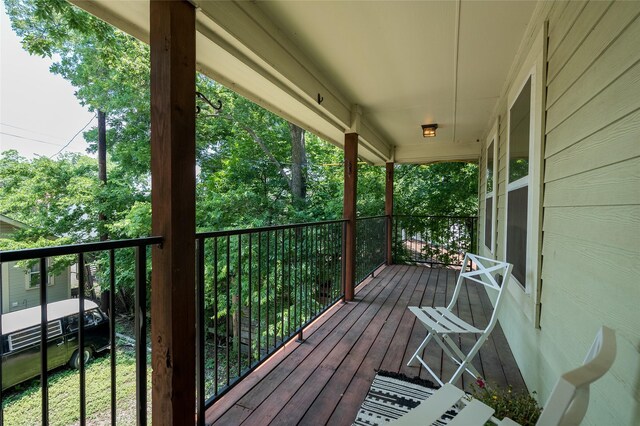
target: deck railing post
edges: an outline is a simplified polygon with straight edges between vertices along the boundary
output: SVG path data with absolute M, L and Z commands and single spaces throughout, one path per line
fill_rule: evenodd
M 196 286 L 195 267 L 195 166 L 196 30 L 195 5 L 188 1 L 167 1 L 151 0 L 150 6 L 151 118 L 152 234 L 164 237 L 163 248 L 154 247 L 152 255 L 153 268 L 152 281 L 152 359 L 153 369 L 152 392 L 152 421 L 154 425 L 180 425 L 194 421 L 196 402 L 196 356 L 195 293 Z
M 386 226 L 386 261 L 387 265 L 391 265 L 393 263 L 392 242 L 392 236 L 393 208 L 394 176 L 394 162 L 386 162 L 385 197 L 385 204 Z
M 358 133 L 348 133 L 345 135 L 344 156 L 344 196 L 343 213 L 346 220 L 345 253 L 345 301 L 353 301 L 355 280 L 356 230 L 357 164 L 358 140 Z

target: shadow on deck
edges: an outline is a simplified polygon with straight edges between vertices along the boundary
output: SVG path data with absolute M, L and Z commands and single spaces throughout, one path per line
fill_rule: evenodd
M 354 303 L 339 303 L 305 330 L 304 343 L 291 342 L 219 400 L 207 411 L 206 424 L 226 425 L 311 424 L 351 425 L 378 369 L 431 379 L 423 367 L 406 367 L 407 362 L 425 335 L 425 330 L 408 310 L 407 305 L 445 305 L 450 298 L 456 282 L 457 271 L 453 269 L 394 265 L 382 269 L 376 277 L 366 281 L 358 287 Z M 499 324 L 473 361 L 475 366 L 488 382 L 504 386 L 511 385 L 515 390 L 526 389 L 524 382 Z M 459 316 L 473 325 L 484 327 L 488 321 L 491 310 L 491 304 L 484 290 L 474 285 L 463 288 L 457 307 Z M 424 357 L 430 367 L 448 377 L 453 374 L 454 364 L 446 360 L 442 363 L 442 351 L 433 343 L 429 343 Z M 473 379 L 466 373 L 458 384 L 468 389 Z M 463 339 L 461 345 L 467 350 L 474 342 Z

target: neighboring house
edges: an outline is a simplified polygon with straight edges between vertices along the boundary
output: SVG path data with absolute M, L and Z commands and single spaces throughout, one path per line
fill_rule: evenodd
M 35 264 L 27 269 L 19 266 L 13 262 L 2 265 L 2 314 L 40 305 L 40 275 L 39 264 Z M 48 281 L 47 295 L 48 303 L 70 298 L 70 269 L 66 268 L 63 272 L 55 276 L 49 274 Z M 0 238 L 10 239 L 17 230 L 26 228 L 27 225 L 0 214 Z

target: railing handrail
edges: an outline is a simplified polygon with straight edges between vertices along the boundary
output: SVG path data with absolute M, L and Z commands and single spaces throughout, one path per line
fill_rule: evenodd
M 402 214 L 394 214 L 393 217 L 404 217 L 423 218 L 427 218 L 442 219 L 446 218 L 451 219 L 477 219 L 478 217 L 477 215 L 467 216 L 459 216 L 437 215 L 424 215 Z
M 387 215 L 377 215 L 375 216 L 371 216 L 357 217 L 356 220 L 363 220 L 372 219 L 387 218 Z
M 291 224 L 275 225 L 259 227 L 226 230 L 201 232 L 196 233 L 196 239 L 217 237 L 224 236 L 228 236 L 241 235 L 259 232 L 263 232 L 275 230 L 300 228 L 310 226 L 333 224 L 347 222 L 347 219 L 338 219 L 336 220 L 330 220 L 314 222 L 308 222 Z
M 35 259 L 36 258 L 44 258 L 93 252 L 136 247 L 148 245 L 160 244 L 164 241 L 164 237 L 155 236 L 153 237 L 145 237 L 141 238 L 94 242 L 73 244 L 60 246 L 54 246 L 3 251 L 0 252 L 0 263 Z

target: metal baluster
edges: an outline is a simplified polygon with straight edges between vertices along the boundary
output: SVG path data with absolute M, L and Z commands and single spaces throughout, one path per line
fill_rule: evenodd
M 78 352 L 80 372 L 80 425 L 83 426 L 86 424 L 86 390 L 85 386 L 86 382 L 85 372 L 84 341 L 84 322 L 85 282 L 85 269 L 84 254 L 80 253 L 78 256 L 79 280 L 79 301 L 78 342 Z
M 249 233 L 248 252 L 248 308 L 249 312 L 248 325 L 249 323 L 248 332 L 248 365 L 250 369 L 252 366 L 252 353 L 253 349 L 252 340 L 252 329 L 253 325 L 252 318 L 252 300 L 253 296 L 252 289 L 252 274 L 253 270 L 252 265 L 252 233 Z
M 342 223 L 343 226 L 342 231 L 342 239 L 341 237 L 342 246 L 341 250 L 342 254 L 342 266 L 341 264 L 342 270 L 342 294 L 341 294 L 343 302 L 346 302 L 345 296 L 346 288 L 346 242 L 347 224 L 347 220 Z
M 147 388 L 146 384 L 147 376 L 147 350 L 146 325 L 146 246 L 138 246 L 135 248 L 136 258 L 136 290 L 135 325 L 136 349 L 136 400 L 137 424 L 140 426 L 145 426 L 147 422 Z
M 40 258 L 39 263 L 40 277 L 39 281 L 40 289 L 40 300 L 41 322 L 40 333 L 41 373 L 42 425 L 49 425 L 49 419 L 48 376 L 48 315 L 47 292 L 47 281 L 48 275 L 46 258 Z
M 226 364 L 226 381 L 228 387 L 230 383 L 230 338 L 229 334 L 231 326 L 230 325 L 231 310 L 230 279 L 230 237 L 231 236 L 227 235 L 226 240 L 226 334 L 226 356 L 225 360 Z
M 237 373 L 240 377 L 242 370 L 242 349 L 241 345 L 242 335 L 242 284 L 241 276 L 242 268 L 242 251 L 241 249 L 242 245 L 241 234 L 238 234 L 237 239 L 238 246 L 237 281 L 237 307 L 238 323 L 237 325 L 238 329 L 236 330 L 237 334 L 237 351 L 238 349 L 237 358 L 238 368 Z
M 270 231 L 267 231 L 266 246 L 267 254 L 266 261 L 267 261 L 266 268 L 266 320 L 265 324 L 266 330 L 266 335 L 265 346 L 266 353 L 269 353 L 270 340 L 269 339 L 269 325 L 270 321 L 269 310 L 270 281 Z
M 218 277 L 219 270 L 218 265 L 218 238 L 214 236 L 214 284 L 213 288 L 214 304 L 214 352 L 214 395 L 218 394 L 219 383 L 218 374 L 218 303 L 218 292 L 219 288 Z
M 257 355 L 259 360 L 262 358 L 261 353 L 261 345 L 262 337 L 261 328 L 262 320 L 261 313 L 262 297 L 261 293 L 262 285 L 262 234 L 260 231 L 258 234 L 258 348 Z
M 197 320 L 196 318 L 197 348 L 197 360 L 196 364 L 197 368 L 196 382 L 197 394 L 197 425 L 204 426 L 205 406 L 205 337 L 206 329 L 204 308 L 205 266 L 205 239 L 201 237 L 197 239 L 197 263 L 196 267 L 197 273 L 196 302 L 197 306 L 196 310 Z
M 116 426 L 116 398 L 117 394 L 116 390 L 116 375 L 117 371 L 116 354 L 115 306 L 115 293 L 116 289 L 115 266 L 115 250 L 111 249 L 109 252 L 109 314 L 110 340 L 110 358 L 111 372 L 110 376 L 111 384 L 111 425 Z
M 278 305 L 277 307 L 278 277 L 278 231 L 276 227 L 274 238 L 274 263 L 273 286 L 273 344 L 274 350 L 277 346 L 277 338 L 278 334 L 277 325 L 277 313 Z
M 305 310 L 304 321 L 305 325 L 309 320 L 310 315 L 311 317 L 311 303 L 309 295 L 309 288 L 311 287 L 309 283 L 309 278 L 311 275 L 309 271 L 311 266 L 309 262 L 309 249 L 310 237 L 309 226 L 305 226 L 304 231 L 305 235 L 304 246 L 305 261 L 304 262 L 304 284 Z
M 298 239 L 300 228 L 296 227 L 294 231 L 294 298 L 295 303 L 294 306 L 294 316 L 296 324 L 296 330 L 301 330 L 302 321 L 301 320 L 299 305 L 300 301 L 299 295 L 301 294 L 300 289 L 301 280 L 299 278 L 300 271 L 299 258 L 299 243 Z M 301 337 L 299 333 L 297 341 L 301 341 Z
M 286 260 L 285 245 L 285 239 L 286 231 L 284 228 L 282 231 L 282 237 L 281 254 L 282 258 L 281 285 L 280 310 L 281 314 L 281 334 L 280 343 L 284 342 L 285 330 L 284 312 L 285 310 L 284 304 L 285 302 L 284 298 L 285 292 L 285 285 L 286 281 L 285 276 L 286 268 L 285 264 Z
M 289 228 L 288 231 L 288 277 L 287 306 L 288 312 L 287 316 L 288 324 L 288 336 L 291 336 L 291 303 L 292 305 L 291 296 L 291 271 L 292 273 L 291 264 L 291 232 L 292 228 Z

